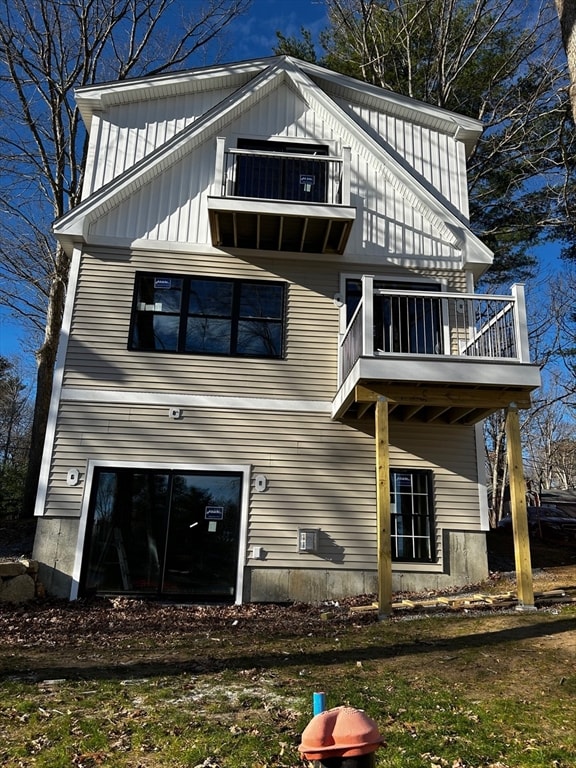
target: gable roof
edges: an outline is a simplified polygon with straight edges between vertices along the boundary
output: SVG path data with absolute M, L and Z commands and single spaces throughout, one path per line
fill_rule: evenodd
M 70 249 L 77 240 L 89 241 L 89 226 L 209 138 L 217 136 L 227 124 L 244 110 L 250 108 L 280 85 L 287 84 L 358 152 L 378 168 L 395 190 L 405 198 L 440 234 L 442 240 L 462 251 L 463 262 L 479 275 L 492 263 L 492 252 L 474 235 L 460 215 L 423 182 L 381 136 L 360 121 L 357 114 L 336 102 L 335 98 L 377 108 L 395 116 L 446 134 L 466 144 L 469 152 L 482 132 L 482 123 L 445 110 L 413 100 L 287 56 L 280 56 L 160 76 L 90 86 L 77 90 L 77 102 L 89 130 L 93 115 L 112 106 L 218 88 L 236 89 L 189 125 L 131 167 L 92 194 L 54 224 L 54 232 L 65 248 Z
M 146 99 L 155 99 L 195 92 L 227 88 L 242 88 L 259 73 L 275 64 L 291 63 L 321 87 L 335 95 L 353 99 L 356 103 L 381 109 L 386 112 L 452 136 L 464 142 L 468 151 L 472 151 L 484 128 L 480 121 L 393 92 L 332 71 L 317 65 L 288 56 L 278 56 L 227 64 L 210 66 L 182 72 L 90 85 L 76 90 L 75 99 L 86 126 L 89 131 L 94 113 L 115 106 L 132 103 Z

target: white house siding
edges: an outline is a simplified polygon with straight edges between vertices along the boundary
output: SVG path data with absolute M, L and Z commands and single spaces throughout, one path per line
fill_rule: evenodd
M 153 180 L 91 225 L 90 232 L 93 236 L 137 240 L 154 240 L 179 243 L 211 244 L 208 222 L 206 196 L 213 193 L 217 137 L 213 135 Z M 425 217 L 385 171 L 384 167 L 365 151 L 353 146 L 351 164 L 351 203 L 358 208 L 358 219 L 352 229 L 347 251 L 367 257 L 384 256 L 394 261 L 411 258 L 413 266 L 423 259 L 428 266 L 433 259 L 456 264 L 461 255 L 436 228 L 434 222 Z M 282 136 L 337 143 L 338 151 L 350 143 L 350 135 L 334 133 L 292 89 L 282 86 L 258 101 L 256 105 L 244 112 L 219 135 L 226 135 L 228 146 L 235 146 L 239 136 Z M 431 165 L 436 166 L 445 160 L 441 154 Z M 422 159 L 415 164 L 426 165 Z
M 100 113 L 90 130 L 89 149 L 90 156 L 97 159 L 96 166 L 83 191 L 84 198 L 118 176 L 200 117 L 215 105 L 232 93 L 234 89 L 222 89 L 141 101 L 108 108 Z
M 288 568 L 364 570 L 376 568 L 374 428 L 372 419 L 348 423 L 332 422 L 328 415 L 275 411 L 184 408 L 181 420 L 169 420 L 165 405 L 100 403 L 96 396 L 84 402 L 61 402 L 45 515 L 58 518 L 79 517 L 88 461 L 131 462 L 148 466 L 153 463 L 234 465 L 251 464 L 254 475 L 265 474 L 269 484 L 265 493 L 251 492 L 247 552 L 254 546 L 264 547 L 265 559 L 248 563 L 255 568 Z M 441 565 L 443 527 L 459 530 L 479 531 L 479 516 L 473 428 L 391 425 L 390 463 L 392 467 L 429 468 L 434 470 L 434 491 L 438 532 L 437 547 Z M 317 555 L 297 553 L 297 533 L 299 526 L 321 529 L 321 552 Z M 80 485 L 67 487 L 65 474 L 72 465 L 80 470 Z M 431 567 L 421 565 L 407 569 L 426 571 Z
M 461 182 L 466 179 L 466 163 L 464 145 L 452 137 L 427 127 L 403 120 L 397 117 L 378 110 L 359 106 L 352 103 L 337 100 L 341 107 L 354 114 L 366 125 L 376 132 L 394 151 L 401 161 L 407 163 L 447 201 L 468 218 L 468 194 L 466 185 Z

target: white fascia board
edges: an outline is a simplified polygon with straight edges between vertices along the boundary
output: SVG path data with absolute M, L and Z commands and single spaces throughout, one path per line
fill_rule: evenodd
M 467 230 L 463 248 L 461 252 L 462 258 L 462 268 L 471 271 L 476 281 L 492 266 L 494 258 L 494 254 L 471 230 Z
M 54 377 L 45 436 L 34 514 L 36 516 L 43 516 L 47 497 L 50 468 L 56 433 L 57 416 L 63 387 L 64 369 L 72 320 L 73 309 L 78 283 L 81 255 L 79 251 L 75 250 L 72 257 L 66 294 L 65 305 L 54 370 Z
M 276 64 L 262 72 L 239 90 L 216 105 L 196 121 L 182 130 L 161 146 L 100 189 L 54 223 L 53 232 L 60 242 L 69 246 L 72 241 L 82 240 L 87 241 L 88 228 L 91 222 L 107 211 L 113 208 L 164 170 L 207 138 L 207 134 L 215 136 L 229 114 L 244 102 L 250 106 L 270 89 L 275 80 L 283 78 L 283 74 Z
M 340 132 L 347 131 L 351 142 L 362 148 L 371 158 L 378 161 L 381 171 L 402 196 L 422 214 L 443 237 L 448 244 L 466 253 L 483 263 L 485 258 L 488 267 L 492 262 L 493 252 L 477 238 L 461 219 L 456 216 L 443 202 L 428 189 L 372 136 L 360 127 L 354 118 L 341 107 L 299 68 L 294 66 L 287 73 L 295 87 L 309 106 L 333 123 L 333 127 Z
M 135 78 L 129 80 L 104 82 L 81 87 L 75 90 L 75 101 L 86 125 L 89 129 L 92 114 L 106 109 L 111 106 L 126 104 L 149 99 L 213 89 L 216 79 L 231 81 L 228 83 L 239 87 L 276 61 L 278 57 L 269 57 L 260 59 L 222 65 L 218 65 L 148 77 Z M 223 82 L 222 87 L 226 87 Z
M 379 102 L 386 111 L 386 105 L 392 106 L 396 112 L 403 111 L 410 120 L 420 123 L 441 122 L 446 133 L 468 145 L 471 141 L 476 142 L 485 129 L 481 121 L 386 89 L 381 87 L 366 83 L 346 75 L 342 75 L 314 64 L 293 59 L 289 59 L 314 80 L 322 80 L 343 91 L 348 91 L 350 95 L 364 102 L 368 99 L 375 103 Z
M 273 398 L 228 396 L 207 394 L 188 394 L 181 392 L 170 392 L 121 390 L 103 390 L 88 388 L 65 387 L 61 392 L 61 400 L 68 402 L 86 402 L 110 404 L 176 407 L 202 408 L 232 411 L 242 410 L 269 412 L 307 413 L 329 414 L 333 403 L 328 400 L 304 400 Z

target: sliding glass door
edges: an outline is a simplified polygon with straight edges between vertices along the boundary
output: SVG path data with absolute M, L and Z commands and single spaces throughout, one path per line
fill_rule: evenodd
M 135 594 L 196 599 L 233 600 L 235 596 L 238 560 L 242 482 L 241 472 L 207 472 L 122 468 L 97 468 L 94 473 L 81 581 L 83 594 Z

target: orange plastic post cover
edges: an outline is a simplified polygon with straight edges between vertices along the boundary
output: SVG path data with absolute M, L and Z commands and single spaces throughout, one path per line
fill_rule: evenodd
M 350 707 L 342 706 L 325 711 L 315 716 L 306 727 L 303 732 L 299 750 L 307 760 L 316 760 L 328 757 L 352 757 L 367 754 L 376 750 L 384 742 L 376 723 L 361 710 Z

